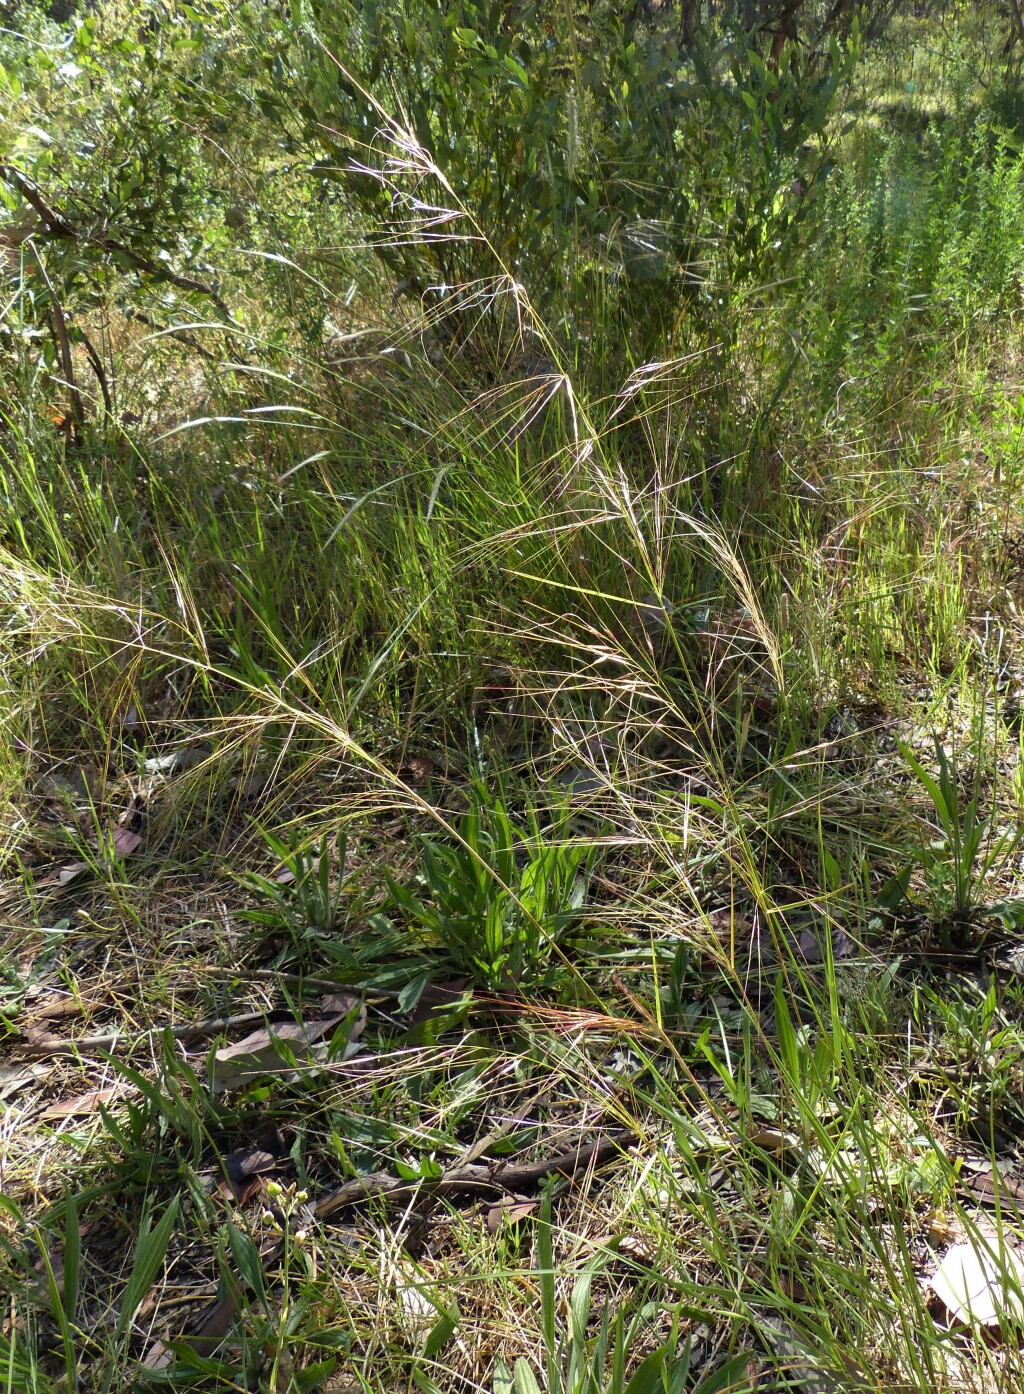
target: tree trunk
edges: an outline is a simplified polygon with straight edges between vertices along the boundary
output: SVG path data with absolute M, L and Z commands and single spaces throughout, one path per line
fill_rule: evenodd
M 699 26 L 700 14 L 700 0 L 679 0 L 680 7 L 679 24 L 680 41 L 685 46 L 691 43 Z
M 1024 15 L 1021 8 L 1020 0 L 1009 0 L 1011 23 L 1010 32 L 1003 50 L 1005 55 L 1009 55 L 1018 43 L 1024 42 Z
M 787 43 L 797 43 L 798 39 L 796 17 L 803 0 L 787 0 L 776 21 L 776 29 L 767 66 L 777 73 L 780 59 Z

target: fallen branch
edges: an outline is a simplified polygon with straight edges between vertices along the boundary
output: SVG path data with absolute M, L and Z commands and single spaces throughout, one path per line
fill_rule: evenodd
M 498 1162 L 455 1166 L 434 1179 L 425 1178 L 408 1182 L 381 1171 L 351 1181 L 324 1196 L 312 1206 L 313 1215 L 321 1221 L 349 1206 L 379 1198 L 389 1205 L 403 1205 L 427 1193 L 436 1198 L 461 1192 L 493 1192 L 514 1194 L 548 1176 L 560 1174 L 567 1177 L 603 1164 L 637 1139 L 633 1132 L 622 1129 L 585 1146 L 578 1146 L 532 1162 Z M 233 1274 L 226 1293 L 209 1311 L 192 1336 L 169 1342 L 156 1340 L 143 1361 L 144 1369 L 164 1369 L 172 1362 L 174 1345 L 187 1345 L 204 1356 L 212 1355 L 230 1330 L 241 1304 L 243 1280 Z M 277 1239 L 259 1255 L 264 1268 L 282 1255 L 284 1243 Z
M 559 1174 L 569 1176 L 610 1159 L 635 1140 L 635 1134 L 623 1130 L 586 1146 L 578 1147 L 532 1162 L 510 1162 L 472 1163 L 451 1168 L 435 1178 L 422 1178 L 412 1181 L 399 1179 L 387 1172 L 375 1172 L 348 1182 L 324 1196 L 313 1205 L 317 1219 L 325 1219 L 345 1208 L 371 1200 L 382 1200 L 387 1205 L 406 1205 L 410 1200 L 426 1193 L 439 1197 L 460 1193 L 514 1194 L 550 1175 Z
M 77 238 L 76 230 L 62 216 L 48 206 L 32 183 L 23 173 L 12 166 L 0 165 L 0 178 L 16 189 L 37 214 L 50 235 L 65 238 Z
M 1008 56 L 1016 45 L 1024 40 L 1024 17 L 1019 0 L 1009 0 L 1011 24 L 1009 34 L 1003 50 L 1004 56 Z
M 265 1024 L 276 1009 L 264 1009 L 172 1025 L 156 1026 L 137 1033 L 116 1030 L 67 1040 L 48 1033 L 32 1032 L 20 1043 L 20 1053 L 27 1057 L 86 1054 L 122 1048 L 133 1048 L 144 1044 L 156 1034 L 167 1032 L 176 1040 L 212 1036 L 238 1027 Z M 256 970 L 253 977 L 331 992 L 359 992 L 359 989 L 340 984 L 333 980 L 279 972 L 275 970 Z M 437 1000 L 441 1004 L 459 1000 L 465 995 L 463 991 L 436 988 Z M 398 996 L 399 988 L 392 992 L 375 990 L 373 997 L 383 999 Z
M 238 1027 L 264 1023 L 269 1013 L 252 1011 L 171 1026 L 155 1027 L 137 1034 L 116 1031 L 86 1036 L 73 1040 L 63 1040 L 47 1034 L 30 1035 L 21 1045 L 20 1053 L 27 1057 L 50 1056 L 74 1056 L 80 1054 L 112 1050 L 120 1045 L 139 1046 L 155 1035 L 167 1032 L 177 1040 L 215 1035 Z
M 94 344 L 84 330 L 79 327 L 78 331 L 89 362 L 100 388 L 103 400 L 106 417 L 112 417 L 113 413 L 112 401 L 105 370 L 99 354 Z
M 167 327 L 162 325 L 136 306 L 125 313 L 127 318 L 141 323 L 154 332 L 154 337 L 170 339 L 182 344 L 209 362 L 221 367 L 223 363 L 221 357 L 205 347 L 196 337 L 193 330 L 186 326 L 177 326 Z M 247 361 L 244 356 L 238 354 L 238 360 L 247 367 Z

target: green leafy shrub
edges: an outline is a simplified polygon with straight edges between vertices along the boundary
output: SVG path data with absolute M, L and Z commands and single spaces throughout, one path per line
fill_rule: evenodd
M 67 379 L 78 428 L 86 415 L 83 399 L 94 395 L 109 412 L 113 393 L 100 350 L 88 335 L 89 316 L 115 307 L 141 318 L 195 296 L 225 321 L 231 316 L 218 290 L 217 262 L 226 250 L 226 229 L 205 161 L 195 75 L 202 71 L 206 31 L 189 23 L 163 24 L 159 5 L 141 4 L 126 18 L 88 12 L 75 17 L 67 34 L 44 21 L 29 5 L 23 8 L 32 33 L 18 50 L 0 49 L 0 130 L 5 150 L 0 165 L 0 241 L 10 251 L 6 263 L 16 290 L 5 312 L 5 335 L 30 363 L 40 358 L 42 370 Z M 88 359 L 95 381 L 77 386 L 72 366 L 75 349 Z M 222 30 L 230 19 L 222 12 L 216 21 Z
M 494 337 L 516 319 L 501 285 L 522 287 L 576 367 L 631 366 L 663 352 L 679 325 L 682 305 L 697 324 L 720 319 L 723 287 L 773 278 L 817 202 L 808 195 L 817 175 L 829 166 L 832 118 L 860 52 L 855 36 L 817 65 L 792 59 L 775 70 L 737 38 L 681 52 L 670 34 L 622 18 L 621 6 L 597 0 L 583 25 L 572 7 L 465 0 L 442 7 L 420 1 L 329 5 L 314 1 L 303 8 L 304 25 L 251 28 L 252 48 L 273 84 L 255 83 L 256 101 L 284 128 L 305 128 L 307 141 L 324 149 L 318 172 L 361 211 L 375 251 L 402 289 L 433 308 L 470 309 L 461 322 Z

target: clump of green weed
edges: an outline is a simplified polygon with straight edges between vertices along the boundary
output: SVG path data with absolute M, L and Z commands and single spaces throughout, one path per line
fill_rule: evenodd
M 335 929 L 339 917 L 346 884 L 347 839 L 345 830 L 340 830 L 333 840 L 325 834 L 314 846 L 293 830 L 286 839 L 264 831 L 264 839 L 278 860 L 278 872 L 273 876 L 252 872 L 239 873 L 237 878 L 243 886 L 257 894 L 264 903 L 244 910 L 239 918 L 270 931 L 283 931 L 287 934 L 292 952 L 301 956 Z
M 1004 866 L 1024 835 L 1020 828 L 999 831 L 981 811 L 980 763 L 976 767 L 969 797 L 965 801 L 960 792 L 956 757 L 948 755 L 937 735 L 932 735 L 938 776 L 926 767 L 906 744 L 899 746 L 905 761 L 927 794 L 939 824 L 939 836 L 922 843 L 918 856 L 924 869 L 942 942 L 948 948 L 962 938 L 972 921 L 983 912 L 1011 927 L 1024 921 L 1024 901 L 1014 900 L 986 903 L 986 892 L 991 874 Z
M 470 808 L 460 819 L 452 842 L 433 835 L 422 837 L 420 872 L 412 886 L 387 877 L 392 908 L 403 915 L 414 932 L 448 952 L 458 969 L 468 973 L 490 990 L 548 982 L 553 961 L 567 933 L 579 920 L 586 902 L 589 880 L 597 858 L 594 845 L 571 837 L 568 808 L 557 809 L 545 823 L 537 806 L 527 805 L 521 824 L 510 813 L 505 793 L 491 793 L 479 778 L 472 787 Z

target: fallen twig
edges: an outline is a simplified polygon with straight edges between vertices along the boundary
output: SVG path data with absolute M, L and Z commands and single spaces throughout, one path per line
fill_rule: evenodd
M 410 1199 L 427 1193 L 437 1197 L 463 1192 L 516 1193 L 550 1175 L 561 1174 L 567 1176 L 601 1165 L 636 1140 L 636 1134 L 628 1130 L 619 1130 L 589 1144 L 572 1148 L 532 1162 L 500 1162 L 455 1165 L 439 1177 L 405 1181 L 381 1171 L 353 1180 L 321 1197 L 312 1207 L 313 1215 L 321 1221 L 350 1206 L 374 1199 L 383 1199 L 387 1205 L 405 1204 Z M 224 1298 L 212 1307 L 191 1337 L 181 1337 L 177 1342 L 207 1355 L 212 1354 L 226 1335 L 237 1314 L 240 1303 L 242 1280 L 236 1276 Z M 173 1345 L 157 1339 L 143 1361 L 145 1368 L 163 1369 L 173 1360 Z M 281 1256 L 284 1246 L 282 1240 L 275 1240 L 260 1256 L 264 1268 Z
M 118 1046 L 137 1046 L 157 1034 L 169 1031 L 172 1037 L 179 1040 L 194 1037 L 213 1036 L 223 1031 L 264 1022 L 269 1014 L 265 1011 L 257 1012 L 252 1011 L 171 1026 L 155 1027 L 134 1035 L 119 1031 L 89 1035 L 71 1041 L 41 1034 L 22 1042 L 21 1053 L 28 1056 L 71 1055 L 112 1049 Z
M 635 1140 L 635 1134 L 626 1130 L 605 1136 L 598 1141 L 531 1162 L 504 1161 L 461 1165 L 451 1168 L 435 1178 L 420 1178 L 414 1181 L 402 1180 L 387 1172 L 375 1172 L 351 1181 L 322 1197 L 313 1205 L 316 1218 L 326 1219 L 340 1210 L 369 1200 L 380 1199 L 388 1205 L 403 1205 L 413 1198 L 426 1192 L 441 1197 L 461 1192 L 514 1194 L 549 1175 L 562 1174 L 570 1176 L 591 1166 L 600 1165 Z

